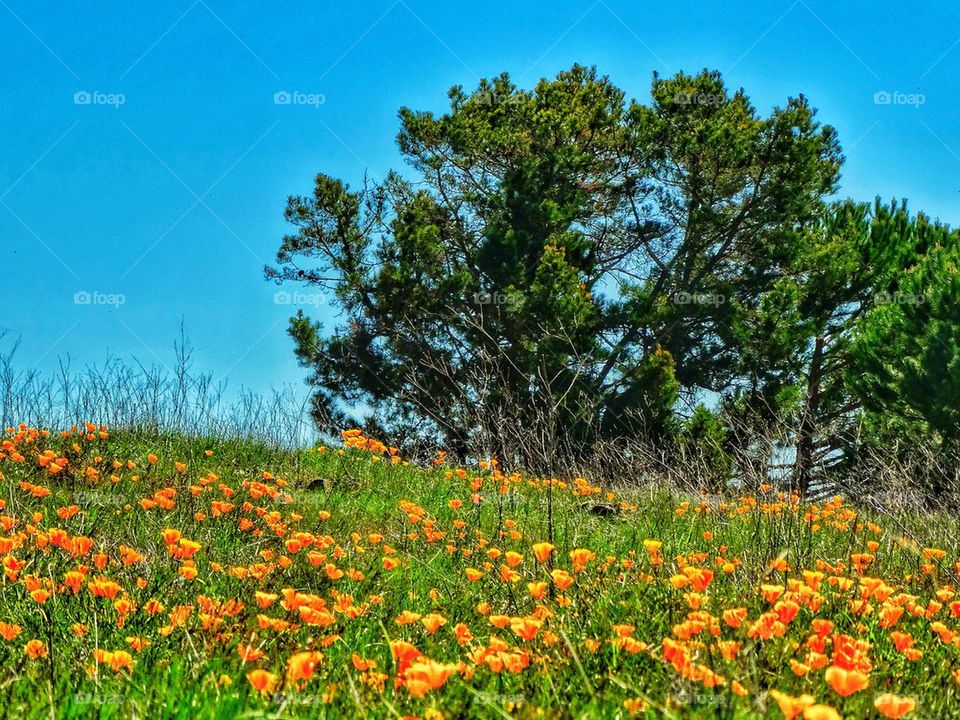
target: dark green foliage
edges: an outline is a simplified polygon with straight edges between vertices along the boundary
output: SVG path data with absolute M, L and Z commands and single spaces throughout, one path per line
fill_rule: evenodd
M 821 199 L 834 190 L 841 159 L 834 131 L 817 123 L 807 101 L 799 96 L 762 118 L 742 91 L 729 92 L 716 72 L 653 79 L 650 105 L 626 101 L 622 92 L 592 70 L 577 66 L 525 92 L 505 75 L 482 83 L 472 92 L 452 88 L 449 112 L 441 116 L 402 108 L 398 144 L 413 172 L 353 191 L 340 181 L 319 174 L 312 196 L 289 198 L 286 216 L 298 232 L 285 238 L 269 277 L 331 288 L 341 311 L 341 322 L 330 335 L 301 315 L 291 321 L 300 361 L 314 370 L 318 419 L 336 424 L 348 421 L 344 408 L 369 408 L 395 436 L 441 435 L 445 446 L 458 455 L 476 448 L 548 465 L 558 444 L 574 457 L 588 451 L 597 441 L 638 436 L 657 443 L 676 432 L 672 413 L 679 391 L 776 395 L 795 381 L 793 363 L 803 335 L 792 331 L 797 290 L 781 283 L 802 252 L 803 228 L 818 216 Z
M 718 491 L 724 488 L 731 477 L 733 466 L 733 458 L 727 451 L 727 431 L 718 415 L 702 405 L 698 405 L 683 426 L 679 441 L 687 456 L 699 464 L 698 470 L 705 473 L 706 489 Z
M 960 438 L 960 277 L 958 273 L 960 233 L 920 215 L 912 219 L 903 207 L 886 210 L 874 221 L 883 237 L 884 248 L 899 271 L 875 299 L 875 303 L 859 326 L 853 346 L 859 372 L 849 378 L 868 410 L 877 414 L 892 413 L 906 421 L 921 421 L 942 437 L 953 441 Z
M 799 355 L 802 402 L 796 422 L 796 460 L 793 477 L 799 490 L 805 491 L 813 474 L 830 466 L 851 470 L 865 449 L 886 448 L 896 458 L 902 445 L 913 445 L 922 440 L 935 449 L 948 452 L 958 434 L 958 341 L 960 325 L 956 309 L 960 294 L 956 273 L 959 234 L 921 215 L 911 216 L 903 203 L 885 205 L 878 201 L 871 205 L 846 202 L 827 207 L 820 220 L 809 228 L 796 277 L 783 279 L 800 290 L 797 329 L 806 334 L 805 351 Z

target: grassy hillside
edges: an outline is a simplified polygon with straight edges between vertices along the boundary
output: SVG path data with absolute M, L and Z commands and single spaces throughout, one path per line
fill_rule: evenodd
M 432 467 L 413 467 L 376 442 L 348 432 L 343 446 L 286 454 L 253 443 L 124 434 L 90 426 L 61 435 L 24 428 L 7 433 L 0 454 L 0 545 L 4 574 L 0 598 L 0 705 L 16 717 L 573 717 L 960 717 L 960 606 L 956 525 L 944 519 L 872 517 L 836 501 L 809 507 L 770 490 L 758 497 L 684 497 L 664 490 L 592 487 L 588 481 L 560 482 L 502 473 L 496 466 L 455 468 L 439 454 Z

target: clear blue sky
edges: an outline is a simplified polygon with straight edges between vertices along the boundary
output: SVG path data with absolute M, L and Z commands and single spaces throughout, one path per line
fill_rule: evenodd
M 509 71 L 522 86 L 576 63 L 594 64 L 632 97 L 646 102 L 652 73 L 718 68 L 732 87 L 744 86 L 762 113 L 802 91 L 820 111 L 820 119 L 837 127 L 846 156 L 841 194 L 859 199 L 907 197 L 911 205 L 954 225 L 960 221 L 960 6 L 953 2 L 861 4 L 805 0 L 756 3 L 584 1 L 466 3 L 416 0 L 288 3 L 206 0 L 153 3 L 0 0 L 0 273 L 4 298 L 0 327 L 22 338 L 18 366 L 50 370 L 65 353 L 77 364 L 102 361 L 108 353 L 150 364 L 173 364 L 173 344 L 181 319 L 197 351 L 198 368 L 257 390 L 303 381 L 284 328 L 292 306 L 274 303 L 275 286 L 264 281 L 261 267 L 272 259 L 285 228 L 281 214 L 287 194 L 307 193 L 320 170 L 355 183 L 367 172 L 375 178 L 401 163 L 394 144 L 399 106 L 443 110 L 447 87 Z M 303 104 L 275 104 L 275 92 L 301 92 Z M 898 93 L 888 105 L 875 103 L 875 92 Z M 329 308 L 307 306 L 314 316 L 330 319 Z M 89 305 L 75 302 L 77 292 L 91 293 Z

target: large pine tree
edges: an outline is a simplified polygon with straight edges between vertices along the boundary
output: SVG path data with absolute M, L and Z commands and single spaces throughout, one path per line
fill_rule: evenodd
M 577 66 L 525 92 L 504 75 L 481 83 L 472 93 L 453 87 L 447 114 L 401 110 L 398 143 L 410 170 L 355 190 L 328 175 L 318 175 L 312 195 L 289 198 L 286 216 L 297 232 L 285 237 L 269 277 L 327 287 L 335 297 L 341 320 L 330 333 L 301 314 L 290 321 L 299 359 L 313 370 L 317 419 L 348 423 L 347 409 L 369 408 L 389 431 L 411 437 L 439 434 L 453 452 L 517 453 L 522 462 L 549 465 L 559 447 L 578 454 L 600 439 L 640 435 L 652 439 L 668 434 L 678 394 L 763 386 L 776 379 L 794 349 L 768 341 L 796 337 L 779 332 L 778 282 L 802 250 L 802 229 L 816 218 L 823 198 L 834 190 L 841 161 L 834 130 L 818 123 L 802 95 L 761 116 L 743 91 L 730 92 L 715 71 L 653 79 L 650 104 L 627 102 L 621 90 L 592 70 Z M 770 336 L 758 342 L 757 328 Z

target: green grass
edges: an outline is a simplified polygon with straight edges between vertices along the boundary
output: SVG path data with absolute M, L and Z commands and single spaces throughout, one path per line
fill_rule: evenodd
M 872 703 L 878 691 L 916 698 L 916 717 L 960 717 L 960 689 L 950 672 L 960 666 L 957 644 L 945 644 L 930 629 L 935 620 L 960 631 L 947 599 L 932 617 L 905 615 L 893 629 L 911 633 L 923 656 L 912 662 L 892 646 L 889 629 L 878 627 L 879 600 L 867 615 L 854 615 L 850 602 L 861 578 L 849 562 L 871 540 L 880 543 L 866 575 L 883 578 L 903 605 L 925 606 L 940 588 L 956 587 L 957 524 L 945 517 L 878 518 L 846 507 L 834 508 L 815 530 L 808 507 L 779 502 L 772 494 L 753 499 L 684 496 L 664 488 L 617 487 L 575 495 L 570 484 L 553 488 L 535 478 L 514 477 L 503 494 L 490 470 L 406 466 L 357 450 L 289 453 L 251 442 L 116 432 L 106 439 L 81 440 L 66 469 L 53 476 L 36 462 L 41 449 L 68 449 L 77 439 L 43 438 L 16 446 L 25 460 L 0 459 L 5 507 L 0 514 L 18 521 L 5 536 L 23 542 L 8 554 L 27 564 L 0 588 L 0 621 L 22 626 L 15 641 L 0 640 L 0 704 L 14 717 L 192 718 L 381 717 L 628 717 L 783 717 L 768 691 L 810 695 L 848 717 L 880 717 Z M 728 662 L 711 649 L 716 639 L 701 633 L 686 645 L 695 664 L 724 677 L 718 688 L 682 676 L 663 656 L 662 646 L 690 616 L 690 598 L 670 583 L 683 564 L 712 569 L 716 576 L 702 595 L 702 608 L 718 619 L 726 607 L 747 607 L 749 620 L 738 630 L 720 623 L 720 638 L 741 642 L 739 653 Z M 844 699 L 825 683 L 822 668 L 799 678 L 790 670 L 789 660 L 804 660 L 813 617 L 832 619 L 837 631 L 870 642 L 871 687 Z M 760 584 L 788 584 L 819 562 L 847 564 L 836 576 L 853 578 L 849 592 L 823 583 L 821 608 L 801 607 L 781 638 L 751 639 L 745 629 L 772 606 L 761 598 Z M 254 592 L 281 593 L 286 587 L 336 603 L 333 593 L 350 594 L 361 612 L 355 619 L 337 611 L 330 627 L 310 626 L 277 603 L 261 611 Z M 409 641 L 427 658 L 458 667 L 442 686 L 416 698 L 401 682 L 389 642 L 397 640 Z M 108 556 L 105 568 L 87 574 L 112 578 L 136 606 L 121 626 L 111 600 L 63 588 L 64 576 L 99 550 Z M 200 543 L 195 580 L 183 578 L 161 535 L 169 527 Z M 243 602 L 244 609 L 215 629 L 202 629 L 197 596 Z M 287 659 L 296 652 L 318 649 L 324 654 L 312 677 L 298 688 L 283 683 Z M 334 538 L 318 568 L 306 560 L 307 549 L 289 552 L 283 544 L 296 531 Z M 42 540 L 54 527 L 95 540 L 95 550 L 80 560 Z M 478 653 L 495 638 L 505 641 L 508 653 L 525 657 L 524 669 L 498 671 Z M 89 672 L 95 649 L 129 651 L 137 663 L 132 670 Z M 543 623 L 531 641 L 488 623 L 488 616 L 533 617 Z M 483 554 L 490 548 L 522 554 L 516 583 L 500 579 L 500 565 Z M 448 623 L 431 635 L 421 623 L 397 624 L 402 612 L 442 614 Z M 168 486 L 177 489 L 174 508 L 144 510 L 137 502 Z M 258 694 L 245 677 L 255 667 L 277 674 L 276 691 Z M 634 654 L 613 641 L 618 623 L 636 627 L 631 636 L 647 646 Z M 175 605 L 195 606 L 184 626 L 161 633 Z M 280 633 L 258 628 L 258 613 L 302 625 Z M 278 489 L 278 499 L 253 498 L 244 483 L 262 481 Z M 263 579 L 234 577 L 230 568 L 273 565 Z M 530 545 L 549 539 L 556 547 L 548 563 L 537 563 Z M 235 647 L 241 642 L 258 646 L 264 657 L 244 665 Z M 566 569 L 576 580 L 566 592 L 552 584 L 550 569 Z M 353 654 L 376 663 L 384 688 L 351 661 Z M 589 548 L 597 557 L 575 573 L 569 552 Z M 663 564 L 653 567 L 642 542 L 661 540 Z M 948 554 L 925 570 L 921 547 L 943 548 Z M 30 660 L 23 647 L 32 638 L 44 642 L 48 655 Z M 54 592 L 43 605 L 30 598 L 28 580 Z M 331 579 L 323 568 L 328 562 L 364 577 Z M 211 500 L 230 500 L 236 507 L 217 518 L 211 517 Z M 550 589 L 540 601 L 532 598 L 526 583 L 544 580 Z M 144 560 L 123 566 L 120 545 L 134 548 Z M 243 502 L 283 518 L 272 528 Z M 475 639 L 459 645 L 452 628 L 466 624 Z M 393 547 L 400 567 L 384 569 L 384 544 Z M 125 638 L 136 636 L 152 641 L 140 654 L 132 651 Z M 210 472 L 218 476 L 196 497 L 188 491 Z M 400 507 L 403 500 L 423 510 L 416 524 Z M 150 616 L 143 607 L 152 598 L 164 603 L 164 612 Z M 471 501 L 473 478 L 483 478 L 482 502 Z M 47 497 L 33 497 L 21 484 L 50 488 Z M 64 521 L 56 510 L 74 504 L 82 510 Z M 477 583 L 466 580 L 467 567 L 485 572 Z M 787 559 L 786 573 L 770 568 L 776 558 Z M 443 537 L 427 542 L 426 521 Z M 616 509 L 609 516 L 594 513 L 597 504 Z M 88 626 L 81 638 L 70 630 L 75 622 Z M 86 476 L 88 466 L 101 471 L 96 483 Z M 744 687 L 743 697 L 730 691 L 734 679 Z M 276 564 L 281 554 L 293 561 L 285 570 Z M 240 517 L 250 518 L 253 529 L 240 529 Z M 729 575 L 720 568 L 724 561 L 736 565 Z

